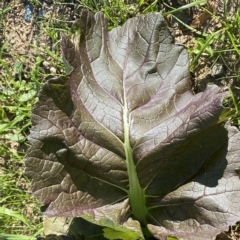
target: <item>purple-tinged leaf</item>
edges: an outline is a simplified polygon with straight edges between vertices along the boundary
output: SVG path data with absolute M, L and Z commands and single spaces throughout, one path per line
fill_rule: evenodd
M 223 110 L 221 102 L 225 94 L 216 85 L 208 86 L 204 92 L 194 95 L 191 91 L 187 50 L 182 45 L 174 43 L 174 37 L 172 31 L 168 29 L 163 17 L 158 13 L 139 16 L 129 20 L 122 26 L 108 32 L 107 22 L 101 13 L 95 15 L 84 11 L 80 21 L 81 35 L 73 44 L 66 36 L 62 36 L 62 49 L 69 76 L 52 79 L 45 83 L 39 95 L 39 101 L 33 111 L 32 116 L 33 127 L 29 139 L 31 146 L 27 153 L 26 172 L 32 179 L 32 192 L 47 208 L 45 216 L 82 217 L 93 223 L 112 229 L 104 234 L 112 234 L 116 231 L 130 232 L 142 239 L 141 227 L 145 235 L 151 233 L 158 239 L 167 239 L 167 236 L 176 236 L 182 239 L 214 239 L 215 235 L 240 219 L 240 181 L 236 171 L 240 169 L 239 149 L 239 132 L 233 127 L 225 126 L 219 119 Z

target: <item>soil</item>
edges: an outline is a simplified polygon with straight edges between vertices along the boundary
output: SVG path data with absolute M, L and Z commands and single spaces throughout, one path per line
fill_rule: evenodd
M 46 3 L 52 1 L 44 1 L 40 9 L 40 5 L 33 5 L 33 15 L 30 23 L 24 19 L 25 9 L 27 2 L 22 0 L 6 1 L 0 2 L 0 10 L 9 5 L 12 9 L 8 11 L 0 25 L 0 47 L 5 46 L 7 51 L 4 57 L 6 61 L 13 64 L 22 55 L 26 60 L 24 63 L 24 75 L 26 79 L 29 78 L 28 73 L 33 66 L 36 58 L 40 54 L 45 60 L 41 66 L 43 72 L 50 74 L 60 73 L 62 69 L 58 69 L 48 61 L 49 57 L 42 53 L 39 53 L 39 47 L 46 48 L 57 53 L 58 50 L 53 39 L 59 38 L 59 36 L 51 36 L 47 33 L 43 31 L 45 22 L 38 18 L 37 14 L 42 10 L 45 18 L 49 18 L 53 22 L 62 24 L 58 19 L 65 19 L 71 26 L 79 15 L 81 8 L 75 5 L 59 4 L 55 3 L 51 4 Z M 175 17 L 179 19 L 196 32 L 208 34 L 216 32 L 223 27 L 220 20 L 224 18 L 224 9 L 223 4 L 224 0 L 219 0 L 213 1 L 209 0 L 204 6 L 207 11 L 205 11 L 201 8 L 195 7 L 176 14 L 166 19 L 170 27 L 174 29 L 176 36 L 176 41 L 182 43 L 189 49 L 197 48 L 196 41 L 203 37 L 199 34 L 182 25 Z M 240 82 L 236 75 L 240 73 L 240 62 L 239 57 L 235 51 L 231 51 L 220 53 L 217 57 L 204 54 L 199 58 L 192 72 L 193 92 L 203 91 L 208 83 L 214 83 L 224 88 L 230 85 L 239 101 L 240 98 Z M 224 232 L 218 235 L 216 240 L 235 240 L 240 239 L 240 230 L 235 227 L 230 227 L 228 232 Z M 226 0 L 226 11 L 229 17 L 229 21 L 237 14 L 240 4 L 240 0 Z M 189 0 L 182 0 L 174 1 L 168 0 L 168 4 L 173 7 L 181 7 L 181 5 L 187 4 Z M 227 49 L 227 41 L 226 46 L 222 44 L 212 46 L 213 51 L 217 51 Z M 169 8 L 165 6 L 166 10 L 172 10 Z M 212 12 L 216 17 L 211 16 Z M 3 75 L 8 73 L 0 72 Z

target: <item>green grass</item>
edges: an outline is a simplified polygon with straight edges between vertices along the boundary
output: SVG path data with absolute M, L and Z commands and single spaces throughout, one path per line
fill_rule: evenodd
M 29 190 L 30 182 L 24 174 L 24 156 L 28 147 L 27 137 L 31 126 L 30 116 L 32 108 L 38 99 L 37 94 L 43 84 L 47 79 L 64 74 L 64 65 L 61 58 L 60 43 L 60 34 L 64 33 L 72 36 L 78 32 L 77 26 L 72 24 L 71 20 L 65 18 L 52 12 L 48 18 L 41 21 L 33 21 L 38 30 L 38 39 L 43 37 L 51 42 L 52 48 L 33 41 L 30 47 L 35 52 L 29 64 L 29 56 L 11 52 L 10 40 L 4 37 L 7 30 L 6 22 L 12 3 L 4 3 L 0 12 L 0 35 L 0 68 L 1 72 L 0 79 L 0 171 L 0 239 L 32 239 L 43 232 L 40 206 L 31 195 Z M 239 90 L 240 82 L 239 63 L 240 47 L 239 43 L 240 35 L 240 10 L 230 17 L 225 8 L 224 18 L 220 19 L 222 27 L 214 32 L 207 32 L 201 29 L 195 29 L 183 22 L 175 13 L 197 6 L 206 1 L 193 1 L 189 4 L 181 6 L 177 9 L 169 6 L 167 1 L 154 1 L 138 0 L 134 1 L 82 0 L 75 10 L 75 16 L 79 17 L 81 7 L 87 8 L 94 12 L 102 11 L 109 20 L 109 29 L 122 25 L 127 19 L 142 14 L 161 11 L 166 18 L 177 19 L 181 27 L 187 29 L 194 39 L 194 45 L 188 49 L 191 61 L 191 69 L 193 73 L 200 69 L 202 62 L 212 66 L 219 61 L 223 62 L 227 71 L 226 76 L 221 77 L 216 81 L 227 80 L 233 80 L 235 84 L 229 87 L 231 96 L 224 104 L 232 109 L 231 120 L 234 125 L 240 127 L 240 95 Z M 40 2 L 32 0 L 33 5 L 37 6 Z M 64 5 L 63 1 L 54 1 L 58 3 Z M 218 18 L 213 13 L 211 18 Z M 204 10 L 204 6 L 199 7 Z

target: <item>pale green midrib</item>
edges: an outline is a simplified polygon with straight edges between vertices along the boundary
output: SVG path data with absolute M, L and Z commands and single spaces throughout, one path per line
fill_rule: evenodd
M 123 122 L 124 120 L 124 148 L 126 156 L 126 161 L 127 169 L 129 180 L 129 191 L 128 193 L 130 201 L 131 207 L 131 213 L 135 216 L 137 220 L 145 224 L 146 224 L 146 220 L 147 210 L 145 202 L 145 198 L 144 189 L 141 188 L 134 163 L 133 158 L 133 149 L 131 148 L 130 141 L 130 137 L 129 133 L 130 129 L 129 122 L 129 115 L 127 107 L 126 98 L 124 98 L 124 107 L 123 111 L 124 117 Z

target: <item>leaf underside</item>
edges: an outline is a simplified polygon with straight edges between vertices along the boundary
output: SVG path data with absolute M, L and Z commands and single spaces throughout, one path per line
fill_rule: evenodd
M 115 28 L 109 32 L 107 22 L 102 13 L 94 14 L 84 11 L 80 21 L 81 34 L 75 43 L 67 37 L 62 35 L 62 49 L 65 63 L 69 66 L 68 76 L 50 80 L 45 83 L 39 94 L 39 100 L 32 113 L 32 127 L 29 139 L 31 146 L 26 155 L 26 172 L 32 179 L 32 190 L 35 197 L 46 206 L 45 216 L 81 217 L 96 224 L 115 230 L 106 230 L 105 234 L 109 235 L 127 231 L 143 240 L 143 234 L 151 234 L 158 239 L 167 239 L 167 236 L 177 236 L 180 240 L 213 239 L 219 233 L 240 219 L 240 184 L 237 172 L 240 168 L 239 131 L 233 127 L 218 122 L 223 109 L 221 102 L 225 94 L 215 85 L 208 86 L 204 92 L 193 95 L 191 90 L 187 50 L 180 44 L 174 43 L 174 36 L 161 15 L 157 13 L 140 16 L 129 20 L 121 27 Z

